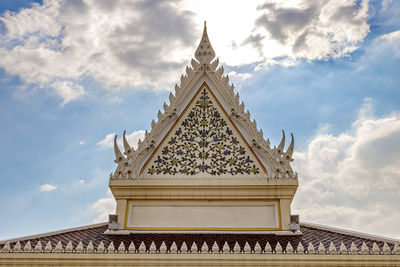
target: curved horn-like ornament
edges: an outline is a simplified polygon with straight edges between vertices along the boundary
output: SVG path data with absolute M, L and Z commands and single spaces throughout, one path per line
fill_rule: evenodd
M 130 154 L 132 148 L 131 147 L 128 142 L 126 138 L 126 129 L 123 134 L 123 145 L 125 150 L 124 154 L 126 155 Z
M 119 163 L 120 162 L 124 159 L 125 159 L 125 158 L 119 149 L 117 143 L 117 135 L 115 135 L 114 142 L 114 150 L 116 158 L 114 161 L 115 163 Z
M 279 154 L 283 154 L 283 150 L 285 145 L 285 133 L 283 129 L 282 131 L 282 135 L 283 133 L 282 139 L 280 143 L 277 148 L 278 155 Z
M 293 160 L 292 157 L 294 149 L 294 137 L 292 133 L 291 134 L 291 142 L 285 154 L 287 159 L 291 161 Z

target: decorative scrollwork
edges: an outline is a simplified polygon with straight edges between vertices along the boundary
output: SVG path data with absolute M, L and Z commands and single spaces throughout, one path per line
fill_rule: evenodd
M 226 121 L 215 106 L 206 87 L 203 87 L 198 98 L 186 117 L 180 124 L 179 128 L 175 132 L 169 139 L 166 146 L 163 147 L 160 155 L 153 161 L 153 165 L 148 170 L 148 174 L 166 174 L 173 175 L 177 174 L 194 175 L 201 173 L 207 173 L 211 175 L 234 174 L 258 174 L 260 171 L 239 141 Z

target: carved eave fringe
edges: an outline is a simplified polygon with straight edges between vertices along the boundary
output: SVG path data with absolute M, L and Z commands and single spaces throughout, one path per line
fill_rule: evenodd
M 240 100 L 239 94 L 234 92 L 234 85 L 229 83 L 229 79 L 228 75 L 224 75 L 224 70 L 223 66 L 218 67 L 219 63 L 218 57 L 214 59 L 215 55 L 209 42 L 205 27 L 200 45 L 195 55 L 201 50 L 201 55 L 208 55 L 200 60 L 199 58 L 191 60 L 191 66 L 186 67 L 186 73 L 180 76 L 180 85 L 175 84 L 175 94 L 170 93 L 169 98 L 169 104 L 164 103 L 163 107 L 163 111 L 159 110 L 157 116 L 157 121 L 153 120 L 151 124 L 151 128 L 150 132 L 146 131 L 144 140 L 139 140 L 137 150 L 129 145 L 125 137 L 125 131 L 123 137 L 123 143 L 126 157 L 121 153 L 116 142 L 116 136 L 114 142 L 114 148 L 116 156 L 115 161 L 118 165 L 114 173 L 110 175 L 110 179 L 130 179 L 139 178 L 140 174 L 140 166 L 146 156 L 148 157 L 156 147 L 155 141 L 165 127 L 175 121 L 178 117 L 177 113 L 182 102 L 189 91 L 204 73 L 215 83 L 216 87 L 220 88 L 219 92 L 230 108 L 229 112 L 232 119 L 244 126 L 248 134 L 248 141 L 251 146 L 265 162 L 270 165 L 271 171 L 269 178 L 281 179 L 288 178 L 293 178 L 297 179 L 297 173 L 292 170 L 290 163 L 293 161 L 294 139 L 291 133 L 291 142 L 286 152 L 283 151 L 285 143 L 285 138 L 284 131 L 280 146 L 271 148 L 269 139 L 264 139 L 262 129 L 258 130 L 255 120 L 251 121 L 250 115 L 249 111 L 245 111 L 245 105 Z M 209 45 L 210 48 L 204 48 Z M 205 46 L 200 49 L 201 45 Z
M 295 246 L 289 242 L 286 245 L 284 250 L 279 242 L 276 243 L 273 249 L 268 241 L 263 250 L 258 242 L 252 247 L 247 241 L 242 248 L 237 242 L 231 248 L 226 241 L 222 246 L 216 242 L 208 244 L 205 242 L 201 244 L 191 243 L 190 250 L 185 242 L 181 243 L 180 247 L 177 246 L 177 242 L 173 242 L 168 249 L 165 240 L 157 247 L 153 240 L 146 248 L 145 242 L 141 242 L 137 250 L 133 241 L 130 244 L 122 242 L 115 244 L 112 241 L 105 246 L 102 240 L 95 249 L 91 240 L 86 246 L 82 241 L 74 244 L 70 240 L 64 247 L 60 240 L 53 250 L 50 240 L 44 248 L 40 241 L 36 242 L 33 249 L 31 241 L 26 242 L 23 247 L 19 241 L 11 248 L 9 241 L 4 245 L 1 251 L 3 253 L 110 253 L 114 254 L 138 253 L 142 254 L 149 253 L 157 254 L 178 253 L 184 254 L 189 253 L 222 253 L 229 254 L 231 253 L 238 254 L 242 253 L 247 254 L 295 254 L 324 254 L 335 255 L 339 254 L 346 255 L 400 255 L 400 248 L 398 243 L 392 244 L 392 248 L 385 242 L 383 246 L 379 246 L 374 242 L 370 248 L 364 241 L 358 249 L 353 242 L 348 248 L 341 242 L 338 250 L 333 242 L 327 243 L 317 242 L 317 250 L 312 242 L 307 245 L 307 250 L 304 250 L 304 245 L 300 242 Z

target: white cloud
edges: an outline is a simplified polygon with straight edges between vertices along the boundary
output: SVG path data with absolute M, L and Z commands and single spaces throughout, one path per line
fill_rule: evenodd
M 383 35 L 379 38 L 393 42 L 399 42 L 400 40 L 400 30 L 392 32 Z
M 41 87 L 52 87 L 64 100 L 63 104 L 81 97 L 84 92 L 80 84 L 85 77 L 92 77 L 110 89 L 126 87 L 151 86 L 160 87 L 172 81 L 172 77 L 179 77 L 179 73 L 189 58 L 188 50 L 192 50 L 193 42 L 196 38 L 193 32 L 192 13 L 180 8 L 179 2 L 152 2 L 123 0 L 110 3 L 106 1 L 66 1 L 57 0 L 53 1 L 44 1 L 43 5 L 35 5 L 31 8 L 23 9 L 17 13 L 7 12 L 0 17 L 5 29 L 0 36 L 0 67 L 4 68 L 8 73 L 20 76 L 25 83 L 37 84 Z
M 250 78 L 253 76 L 251 73 L 238 73 L 234 71 L 230 71 L 228 74 L 229 78 L 230 78 L 230 82 L 236 85 L 235 88 L 239 93 L 242 89 L 241 82 Z
M 386 34 L 382 35 L 379 39 L 384 42 L 383 45 L 386 45 L 386 49 L 385 50 L 393 51 L 396 56 L 399 57 L 400 57 L 400 30 Z
M 315 1 L 303 0 L 294 0 L 282 1 L 276 0 L 247 2 L 243 1 L 201 1 L 189 0 L 184 2 L 185 7 L 196 13 L 197 21 L 207 19 L 208 31 L 214 48 L 224 63 L 231 65 L 238 65 L 259 62 L 258 68 L 266 68 L 271 64 L 280 64 L 286 66 L 298 63 L 298 59 L 314 60 L 344 57 L 356 49 L 357 44 L 362 41 L 369 32 L 368 17 L 368 1 L 361 2 L 342 0 Z M 220 22 L 221 10 L 225 10 L 228 5 L 230 11 L 224 13 L 224 23 Z
M 143 130 L 137 130 L 139 131 L 135 131 L 130 134 L 126 135 L 126 138 L 129 144 L 135 149 L 137 148 L 138 143 L 139 139 L 143 140 L 144 139 L 145 131 Z M 109 133 L 111 134 L 107 134 L 105 138 L 100 141 L 96 144 L 102 147 L 113 147 L 114 145 L 114 141 L 115 133 Z M 118 147 L 123 147 L 123 143 L 122 138 L 117 139 L 117 141 Z
M 357 44 L 365 38 L 369 31 L 369 26 L 367 22 L 368 14 L 368 1 L 363 1 L 358 4 L 354 1 L 341 0 L 321 1 L 307 1 L 269 1 L 258 7 L 260 13 L 255 23 L 255 27 L 253 33 L 247 38 L 243 44 L 250 45 L 259 50 L 259 54 L 261 58 L 272 59 L 279 57 L 286 58 L 303 58 L 307 60 L 318 60 L 332 58 L 337 58 L 345 56 L 357 49 Z
M 400 220 L 400 212 L 399 208 L 400 198 L 400 171 L 399 167 L 400 161 L 400 115 L 396 114 L 379 118 L 372 117 L 372 99 L 366 99 L 363 107 L 360 111 L 358 119 L 354 122 L 349 130 L 334 136 L 325 131 L 319 133 L 311 139 L 305 151 L 295 153 L 294 167 L 299 172 L 300 186 L 293 205 L 294 212 L 298 212 L 304 220 L 318 223 L 350 228 L 361 231 L 390 236 L 396 236 L 400 238 L 397 225 Z
M 53 89 L 63 100 L 62 105 L 81 97 L 86 93 L 81 84 L 86 77 L 91 78 L 113 91 L 126 87 L 155 88 L 170 89 L 169 85 L 177 80 L 184 67 L 193 55 L 200 36 L 202 23 L 205 18 L 208 22 L 208 31 L 215 50 L 225 64 L 232 65 L 240 65 L 258 62 L 258 68 L 273 64 L 294 65 L 300 57 L 310 60 L 342 57 L 355 50 L 358 42 L 362 41 L 369 31 L 367 22 L 368 12 L 368 5 L 366 1 L 360 2 L 343 0 L 317 1 L 254 1 L 250 3 L 241 1 L 149 1 L 124 0 L 108 2 L 104 1 L 84 0 L 68 1 L 44 1 L 43 5 L 36 4 L 31 8 L 22 9 L 18 13 L 6 12 L 0 18 L 5 30 L 0 36 L 0 67 L 4 68 L 8 73 L 19 76 L 23 82 Z M 224 12 L 224 23 L 221 23 L 221 12 L 229 5 L 229 12 Z
M 79 141 L 80 146 L 81 145 L 85 144 L 85 141 L 81 140 L 83 141 Z
M 260 58 L 257 50 L 250 46 L 241 46 L 241 44 L 250 34 L 254 26 L 254 20 L 258 14 L 256 8 L 264 2 L 264 0 L 242 1 L 235 1 L 221 0 L 217 1 L 211 0 L 187 0 L 183 2 L 184 8 L 193 12 L 195 16 L 194 20 L 201 29 L 203 20 L 207 20 L 207 30 L 212 45 L 218 57 L 223 64 L 236 65 L 248 64 L 259 61 Z M 195 36 L 194 44 L 198 45 L 201 32 L 198 32 Z M 222 12 L 224 20 L 220 20 Z M 188 55 L 192 57 L 194 50 Z
M 229 77 L 235 79 L 245 80 L 251 78 L 252 76 L 252 74 L 250 73 L 238 73 L 234 71 L 232 71 L 228 73 Z
M 85 94 L 85 91 L 81 85 L 68 81 L 58 81 L 51 84 L 51 86 L 55 91 L 63 100 L 62 105 L 64 105 L 70 101 L 75 100 Z
M 113 147 L 113 142 L 115 135 L 115 133 L 109 133 L 111 134 L 107 134 L 105 138 L 101 140 L 97 143 L 98 146 L 107 147 Z
M 58 23 L 54 24 L 55 20 L 53 19 L 59 15 L 59 10 L 60 6 L 59 2 L 49 3 L 48 2 L 43 5 L 35 4 L 34 3 L 32 8 L 27 8 L 21 9 L 19 13 L 9 12 L 5 12 L 1 20 L 4 24 L 7 30 L 7 34 L 8 38 L 20 38 L 27 37 L 29 34 L 36 33 L 40 36 L 57 36 L 62 26 Z
M 44 184 L 39 187 L 40 191 L 45 192 L 49 192 L 53 191 L 57 189 L 57 186 L 55 185 L 48 184 Z
M 90 214 L 94 214 L 95 218 L 94 217 L 93 223 L 99 223 L 108 221 L 108 215 L 111 214 L 115 214 L 116 203 L 114 199 L 110 190 L 108 190 L 107 195 L 105 198 L 98 199 L 98 200 L 90 205 L 89 212 Z

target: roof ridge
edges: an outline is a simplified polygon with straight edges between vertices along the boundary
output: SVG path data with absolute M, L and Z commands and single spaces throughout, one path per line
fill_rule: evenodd
M 340 228 L 329 226 L 313 223 L 305 222 L 304 221 L 300 222 L 301 227 L 302 226 L 313 228 L 320 230 L 323 230 L 332 232 L 346 235 L 350 235 L 361 238 L 378 241 L 390 243 L 400 243 L 400 239 L 391 238 L 370 234 L 368 234 L 360 232 L 347 229 Z
M 99 223 L 70 228 L 59 230 L 42 233 L 38 234 L 30 235 L 14 238 L 2 240 L 0 240 L 0 244 L 4 244 L 7 242 L 13 242 L 25 240 L 51 236 L 59 234 L 61 234 L 69 232 L 82 230 L 104 226 L 105 226 L 109 223 L 107 222 L 102 222 L 104 223 Z

